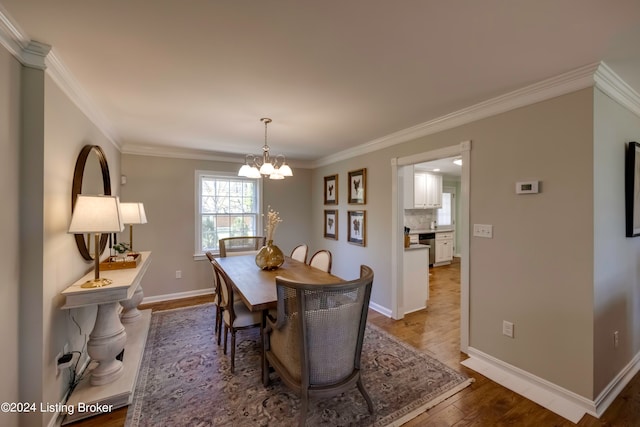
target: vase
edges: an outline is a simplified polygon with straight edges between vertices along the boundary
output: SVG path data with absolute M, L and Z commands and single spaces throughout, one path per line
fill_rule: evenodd
M 268 240 L 266 245 L 261 248 L 257 254 L 255 260 L 257 266 L 264 270 L 274 270 L 280 267 L 284 262 L 284 255 L 278 246 L 274 245 L 272 240 Z

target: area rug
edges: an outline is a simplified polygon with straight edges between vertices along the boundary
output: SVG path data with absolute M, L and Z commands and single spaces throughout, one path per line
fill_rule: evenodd
M 127 427 L 154 426 L 296 426 L 301 401 L 273 373 L 271 384 L 265 388 L 261 381 L 260 354 L 260 335 L 257 329 L 238 331 L 235 372 L 231 375 L 229 353 L 225 355 L 215 341 L 213 329 L 215 313 L 213 303 L 188 308 L 153 313 L 151 324 L 132 404 L 129 406 L 126 423 Z M 307 426 L 399 426 L 469 385 L 473 380 L 432 358 L 401 342 L 373 325 L 368 324 L 364 340 L 361 369 L 364 383 L 374 403 L 377 412 L 375 418 L 369 414 L 366 403 L 356 388 L 333 398 L 311 399 L 308 412 Z

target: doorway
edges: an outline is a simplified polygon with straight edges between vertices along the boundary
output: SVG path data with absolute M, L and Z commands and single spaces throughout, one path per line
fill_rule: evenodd
M 456 227 L 459 232 L 459 246 L 457 251 L 460 255 L 460 350 L 466 352 L 469 342 L 469 227 L 470 159 L 471 141 L 465 141 L 456 145 L 399 158 L 392 159 L 392 270 L 391 297 L 392 301 L 391 317 L 395 319 L 403 318 L 403 269 L 398 267 L 403 265 L 404 249 L 403 241 L 404 219 L 404 195 L 405 185 L 404 166 L 457 156 L 461 157 L 462 165 L 459 198 L 459 222 Z

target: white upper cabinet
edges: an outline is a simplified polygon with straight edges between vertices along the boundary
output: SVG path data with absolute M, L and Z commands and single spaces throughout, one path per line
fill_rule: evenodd
M 413 166 L 406 166 L 405 170 L 404 209 L 421 209 L 442 208 L 442 176 L 426 172 L 414 171 Z M 413 179 L 410 178 L 413 174 Z

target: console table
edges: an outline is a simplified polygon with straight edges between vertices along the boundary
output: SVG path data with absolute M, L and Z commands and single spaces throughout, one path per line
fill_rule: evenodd
M 87 351 L 92 360 L 86 370 L 85 377 L 77 386 L 66 403 L 74 406 L 80 403 L 91 404 L 95 403 L 111 405 L 115 408 L 125 406 L 131 403 L 141 361 L 151 320 L 151 310 L 138 311 L 135 307 L 142 298 L 142 289 L 140 283 L 151 261 L 151 252 L 140 252 L 141 260 L 135 268 L 101 271 L 100 275 L 114 281 L 110 285 L 97 288 L 81 288 L 82 284 L 93 278 L 94 272 L 89 273 L 63 291 L 65 302 L 61 309 L 70 309 L 98 305 L 96 320 L 87 345 Z M 64 424 L 94 415 L 77 411 L 65 418 Z M 133 311 L 133 316 L 128 315 L 124 326 L 121 321 L 119 313 L 121 302 L 128 312 Z M 125 350 L 122 361 L 115 358 Z

